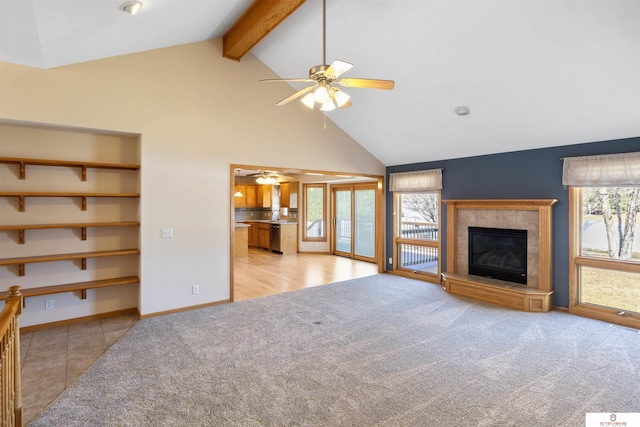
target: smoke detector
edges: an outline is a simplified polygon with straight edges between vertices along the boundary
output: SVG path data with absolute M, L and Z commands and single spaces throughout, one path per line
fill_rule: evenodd
M 465 116 L 470 114 L 470 110 L 468 107 L 464 106 L 457 106 L 454 111 L 459 116 Z

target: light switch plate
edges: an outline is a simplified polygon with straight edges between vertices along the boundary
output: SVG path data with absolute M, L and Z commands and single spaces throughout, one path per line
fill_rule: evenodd
M 162 228 L 162 237 L 165 238 L 172 238 L 173 236 L 173 228 L 169 227 L 164 227 L 166 228 Z

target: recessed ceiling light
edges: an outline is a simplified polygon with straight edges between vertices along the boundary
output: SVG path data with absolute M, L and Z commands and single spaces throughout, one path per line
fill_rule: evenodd
M 469 114 L 470 114 L 470 110 L 468 107 L 464 106 L 459 106 L 454 109 L 455 113 L 460 116 L 465 116 Z
M 122 4 L 119 9 L 132 15 L 135 15 L 138 11 L 143 5 L 143 3 L 139 1 L 131 1 Z

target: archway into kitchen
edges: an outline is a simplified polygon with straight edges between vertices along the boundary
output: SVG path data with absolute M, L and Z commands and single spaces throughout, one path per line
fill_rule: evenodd
M 383 177 L 379 176 L 251 165 L 232 164 L 230 168 L 231 183 L 230 190 L 231 271 L 230 298 L 234 301 L 279 293 L 371 275 L 384 271 L 383 252 Z M 336 251 L 335 238 L 336 212 L 330 190 L 335 185 L 348 186 L 354 185 L 372 187 L 375 195 L 373 223 L 373 255 L 365 259 L 343 251 Z

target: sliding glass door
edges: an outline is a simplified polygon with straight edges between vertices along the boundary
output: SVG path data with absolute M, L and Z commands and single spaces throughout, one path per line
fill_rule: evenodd
M 376 184 L 366 184 L 364 185 L 332 185 L 333 227 L 332 232 L 333 254 L 375 262 L 376 256 Z
M 346 256 L 351 256 L 352 242 L 352 193 L 351 189 L 334 189 L 333 194 L 333 204 L 335 211 L 333 233 L 333 241 L 335 246 L 334 251 L 335 254 Z
M 375 258 L 375 187 L 368 189 L 354 189 L 354 211 L 355 215 L 354 230 L 354 254 L 358 257 Z

